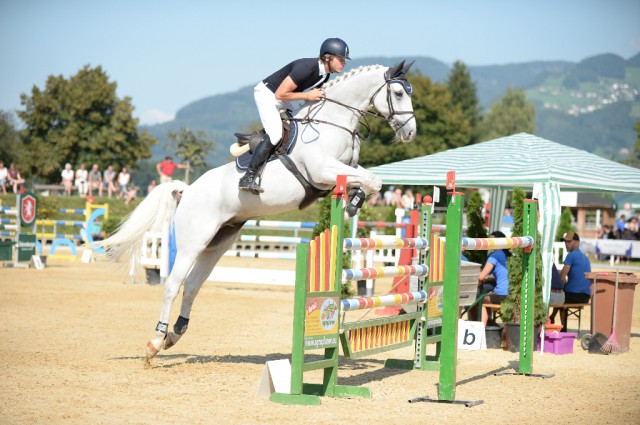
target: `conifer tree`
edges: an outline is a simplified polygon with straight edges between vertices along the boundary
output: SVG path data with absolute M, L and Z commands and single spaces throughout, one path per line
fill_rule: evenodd
M 507 262 L 509 285 L 509 292 L 506 298 L 501 304 L 501 314 L 505 322 L 519 322 L 521 311 L 521 297 L 523 273 L 523 249 L 514 249 Z M 542 324 L 546 322 L 548 314 L 548 308 L 544 303 L 542 297 L 543 278 L 542 274 L 541 235 L 537 231 L 536 240 L 536 252 L 534 311 L 534 325 Z M 513 209 L 514 225 L 512 229 L 512 237 L 523 236 L 523 219 L 524 207 L 523 202 L 526 196 L 524 190 L 516 186 L 512 193 L 512 205 Z

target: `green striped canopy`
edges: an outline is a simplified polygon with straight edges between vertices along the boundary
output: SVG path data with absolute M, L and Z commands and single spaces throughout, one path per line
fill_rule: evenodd
M 427 185 L 445 185 L 447 171 L 454 170 L 456 174 L 456 184 L 461 187 L 492 188 L 498 187 L 509 188 L 516 186 L 530 189 L 534 183 L 557 183 L 562 190 L 577 191 L 591 191 L 640 192 L 640 169 L 629 167 L 581 150 L 573 148 L 525 133 L 521 133 L 506 137 L 425 156 L 373 167 L 368 170 L 382 178 L 384 184 Z
M 548 303 L 551 277 L 551 266 L 553 262 L 552 247 L 561 212 L 560 201 L 560 191 L 604 191 L 640 193 L 640 169 L 629 167 L 584 151 L 553 142 L 527 133 L 521 133 L 481 143 L 425 156 L 373 167 L 368 169 L 381 178 L 384 184 L 423 185 L 445 186 L 447 171 L 456 171 L 456 187 L 477 188 L 486 188 L 491 190 L 492 211 L 503 212 L 508 192 L 515 186 L 533 190 L 534 198 L 538 199 L 540 212 L 539 229 L 541 233 L 543 272 L 545 280 L 543 299 Z M 491 231 L 499 228 L 502 214 L 491 214 Z

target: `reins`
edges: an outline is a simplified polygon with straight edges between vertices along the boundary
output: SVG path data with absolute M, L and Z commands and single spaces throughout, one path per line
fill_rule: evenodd
M 389 116 L 385 116 L 377 111 L 374 112 L 367 109 L 363 110 L 357 108 L 339 101 L 324 96 L 320 102 L 311 105 L 308 109 L 306 115 L 302 118 L 292 118 L 292 120 L 300 122 L 304 124 L 310 123 L 317 124 L 326 124 L 331 125 L 346 131 L 355 139 L 360 135 L 357 129 L 351 130 L 339 124 L 333 122 L 311 118 L 312 113 L 321 108 L 325 102 L 330 102 L 341 106 L 359 115 L 364 121 L 359 122 L 369 131 L 369 126 L 366 120 L 366 115 L 368 115 L 384 120 L 397 132 L 409 122 L 415 115 L 414 111 L 395 111 L 391 99 L 391 93 L 390 84 L 395 80 L 389 79 L 374 92 L 369 101 L 369 107 L 373 106 L 373 100 L 386 85 L 387 89 L 387 102 L 390 112 Z M 410 117 L 400 125 L 394 123 L 392 117 L 409 113 Z

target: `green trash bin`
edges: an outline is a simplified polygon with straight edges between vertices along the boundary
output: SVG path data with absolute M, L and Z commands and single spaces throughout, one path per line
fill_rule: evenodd
M 10 240 L 4 240 L 0 241 L 0 261 L 11 261 L 12 259 L 12 248 L 13 242 Z

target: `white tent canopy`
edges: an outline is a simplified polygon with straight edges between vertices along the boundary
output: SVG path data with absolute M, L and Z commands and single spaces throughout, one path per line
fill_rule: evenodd
M 543 274 L 545 279 L 544 301 L 548 301 L 552 260 L 552 246 L 560 216 L 560 191 L 629 192 L 640 193 L 640 169 L 629 167 L 584 151 L 553 142 L 527 133 L 522 133 L 434 154 L 370 168 L 369 170 L 379 176 L 385 184 L 424 185 L 445 186 L 447 171 L 456 171 L 456 187 L 487 188 L 492 190 L 492 201 L 491 230 L 498 229 L 506 199 L 506 192 L 516 186 L 532 190 L 539 203 L 540 216 L 539 227 L 542 237 Z

